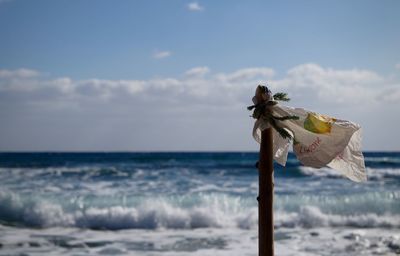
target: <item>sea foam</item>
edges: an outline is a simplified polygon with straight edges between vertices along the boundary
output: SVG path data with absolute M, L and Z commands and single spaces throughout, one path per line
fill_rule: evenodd
M 398 168 L 371 168 L 367 167 L 366 170 L 368 179 L 377 180 L 381 180 L 391 178 L 399 178 L 400 176 L 400 169 Z M 329 178 L 342 178 L 343 176 L 340 172 L 335 170 L 328 167 L 324 167 L 319 169 L 313 168 L 312 167 L 300 166 L 299 168 L 301 173 L 306 176 L 311 176 Z
M 135 206 L 117 206 L 101 207 L 91 206 L 84 208 L 67 209 L 61 205 L 44 199 L 24 199 L 12 192 L 0 191 L 0 221 L 4 224 L 37 227 L 54 227 L 54 226 L 117 230 L 122 229 L 180 229 L 213 228 L 229 228 L 252 229 L 257 227 L 257 207 L 240 207 L 240 201 L 229 199 L 225 197 L 209 196 L 213 199 L 197 205 L 187 206 L 174 204 L 165 199 L 146 200 Z M 400 215 L 387 213 L 381 214 L 374 213 L 354 214 L 335 214 L 323 212 L 320 208 L 311 205 L 300 207 L 296 210 L 289 211 L 284 208 L 275 210 L 275 224 L 277 228 L 282 227 L 288 228 L 301 227 L 305 228 L 322 227 L 378 227 L 396 228 L 400 227 Z

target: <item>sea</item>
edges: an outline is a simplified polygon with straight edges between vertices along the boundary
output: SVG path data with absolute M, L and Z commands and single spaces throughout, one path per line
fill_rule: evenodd
M 99 153 L 0 153 L 0 255 L 152 255 L 157 256 L 178 255 L 258 255 L 258 172 L 255 166 L 259 156 L 257 152 L 227 152 Z M 342 176 L 338 172 L 328 168 L 316 169 L 302 166 L 291 152 L 286 167 L 275 165 L 275 196 L 274 201 L 275 255 L 400 255 L 400 152 L 364 152 L 368 181 L 364 183 L 353 182 Z

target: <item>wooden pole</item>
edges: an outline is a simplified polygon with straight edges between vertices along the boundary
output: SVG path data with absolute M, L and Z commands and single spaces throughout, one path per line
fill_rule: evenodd
M 261 137 L 260 152 L 258 169 L 259 167 L 259 199 L 258 197 L 259 205 L 259 256 L 274 256 L 274 232 L 273 209 L 274 185 L 273 155 L 273 143 L 272 128 L 268 128 L 263 131 Z

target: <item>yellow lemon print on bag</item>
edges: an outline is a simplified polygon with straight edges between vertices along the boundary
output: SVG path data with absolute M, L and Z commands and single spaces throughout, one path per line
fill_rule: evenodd
M 308 115 L 304 122 L 304 127 L 305 129 L 314 133 L 321 134 L 326 134 L 331 132 L 332 123 L 336 121 L 336 119 L 323 115 L 315 113 L 308 113 Z

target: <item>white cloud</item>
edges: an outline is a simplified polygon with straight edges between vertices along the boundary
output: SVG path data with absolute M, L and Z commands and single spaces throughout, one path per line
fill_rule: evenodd
M 203 11 L 204 9 L 203 5 L 202 7 L 198 2 L 192 2 L 187 5 L 188 10 L 193 11 Z
M 196 77 L 203 76 L 210 72 L 209 68 L 205 66 L 201 67 L 197 67 L 190 69 L 184 73 L 186 74 L 184 75 L 191 77 Z
M 372 71 L 368 70 L 353 69 L 345 70 L 341 70 L 329 68 L 325 68 L 313 63 L 306 63 L 295 67 L 289 70 L 284 78 L 277 80 L 272 80 L 270 83 L 274 89 L 277 88 L 288 91 L 294 97 L 305 100 L 311 98 L 318 103 L 319 102 L 326 104 L 339 104 L 346 105 L 367 102 L 372 103 L 376 102 L 375 98 L 376 94 L 387 83 L 383 77 Z
M 13 70 L 0 70 L 0 78 L 15 77 L 22 78 L 26 78 L 38 76 L 40 74 L 37 71 L 23 68 L 19 69 Z
M 173 54 L 169 51 L 155 51 L 153 54 L 153 58 L 157 59 L 161 59 L 166 58 L 171 56 Z
M 315 103 L 348 105 L 365 102 L 376 103 L 382 98 L 381 93 L 387 91 L 391 95 L 390 99 L 398 95 L 397 86 L 388 80 L 372 71 L 356 69 L 344 70 L 325 68 L 313 63 L 307 63 L 292 68 L 282 77 L 276 78 L 274 69 L 264 67 L 243 68 L 229 73 L 212 73 L 209 68 L 205 66 L 192 68 L 186 71 L 183 77 L 177 78 L 162 78 L 143 80 L 107 80 L 101 79 L 75 80 L 67 77 L 52 79 L 47 79 L 35 70 L 22 69 L 14 70 L 0 70 L 0 92 L 17 93 L 27 93 L 37 91 L 45 92 L 50 90 L 70 99 L 95 98 L 106 100 L 116 100 L 120 97 L 140 97 L 143 102 L 148 98 L 163 101 L 166 96 L 175 97 L 175 102 L 189 103 L 194 101 L 198 104 L 227 104 L 245 104 L 250 101 L 248 97 L 253 91 L 257 84 L 267 82 L 273 91 L 286 91 L 299 102 L 313 101 Z M 39 94 L 43 97 L 48 94 Z
M 263 81 L 268 80 L 274 76 L 275 72 L 273 69 L 264 67 L 259 67 L 255 68 L 246 68 L 238 70 L 232 73 L 226 74 L 221 74 L 219 75 L 221 79 L 225 79 L 230 82 L 238 82 L 242 81 L 256 79 L 257 77 L 260 81 L 265 80 Z
M 384 103 L 399 103 L 400 101 L 400 84 L 396 85 L 398 86 L 395 86 L 383 89 L 383 90 L 376 95 L 376 99 Z
M 178 77 L 165 77 L 142 80 L 123 80 L 91 79 L 79 80 L 68 77 L 52 78 L 37 71 L 25 69 L 11 70 L 0 70 L 0 115 L 3 121 L 0 127 L 0 149 L 10 149 L 16 140 L 21 140 L 22 149 L 29 149 L 34 145 L 43 145 L 42 150 L 54 150 L 53 144 L 45 144 L 57 141 L 57 145 L 71 145 L 60 149 L 92 150 L 121 149 L 120 145 L 125 145 L 128 150 L 171 150 L 196 149 L 211 150 L 215 149 L 232 150 L 253 149 L 250 133 L 252 122 L 245 107 L 250 104 L 257 84 L 267 82 L 273 92 L 287 92 L 292 99 L 291 106 L 308 108 L 321 113 L 330 114 L 360 122 L 372 138 L 368 148 L 398 149 L 398 145 L 385 143 L 385 134 L 394 133 L 400 124 L 398 119 L 393 118 L 400 106 L 400 81 L 394 81 L 392 77 L 385 77 L 371 70 L 355 69 L 343 70 L 323 67 L 312 62 L 293 67 L 283 74 L 278 74 L 270 67 L 250 67 L 227 72 L 216 73 L 205 66 L 191 68 Z M 60 133 L 70 134 L 80 146 L 75 148 L 73 141 L 63 140 L 52 128 L 58 121 Z M 379 133 L 383 121 L 388 132 Z M 34 118 L 41 116 L 44 122 L 36 122 Z M 44 136 L 22 137 L 34 133 Z M 99 141 L 104 141 L 103 146 L 97 146 Z M 160 127 L 164 127 L 163 134 L 159 132 Z M 48 138 L 52 132 L 55 137 Z M 93 142 L 93 147 L 87 148 Z

